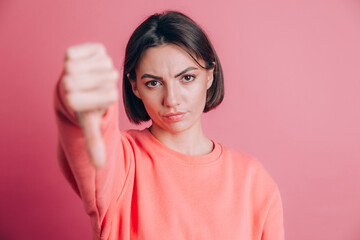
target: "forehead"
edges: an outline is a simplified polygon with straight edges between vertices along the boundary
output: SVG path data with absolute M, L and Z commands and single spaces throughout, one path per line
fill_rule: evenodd
M 185 50 L 178 46 L 174 44 L 165 44 L 158 46 L 149 48 L 143 53 L 141 58 L 138 63 L 136 70 L 141 72 L 145 72 L 149 71 L 155 73 L 160 73 L 167 72 L 172 74 L 176 72 L 181 71 L 185 68 L 193 66 L 193 67 L 200 68 L 200 67 L 192 57 Z M 201 59 L 196 59 L 203 67 L 205 62 Z

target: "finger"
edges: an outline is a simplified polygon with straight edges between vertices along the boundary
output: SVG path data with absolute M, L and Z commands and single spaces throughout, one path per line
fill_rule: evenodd
M 109 83 L 115 83 L 117 82 L 119 77 L 119 73 L 115 70 L 111 70 L 104 73 L 103 72 L 99 73 L 87 73 L 77 74 L 65 75 L 62 80 L 63 82 L 65 91 L 85 91 L 95 89 L 100 87 L 104 84 Z
M 79 59 L 86 58 L 99 54 L 106 54 L 106 50 L 104 45 L 100 43 L 84 43 L 86 44 L 82 44 L 74 46 L 68 48 L 66 52 L 66 59 Z
M 86 143 L 86 148 L 90 159 L 93 165 L 97 168 L 101 168 L 105 164 L 106 158 L 106 150 L 104 142 L 101 133 L 100 128 L 101 118 L 102 116 L 99 111 L 90 111 L 78 113 L 79 119 L 81 119 L 82 125 Z
M 111 58 L 106 55 L 98 55 L 93 58 L 90 58 L 78 60 L 67 60 L 65 63 L 65 72 L 71 74 L 90 72 L 109 70 L 113 68 L 113 62 Z
M 109 107 L 112 103 L 118 100 L 118 92 L 117 87 L 112 87 L 108 89 L 107 89 L 91 91 L 83 92 L 73 92 L 68 94 L 66 98 L 67 102 L 71 109 L 77 112 L 87 111 L 95 109 L 105 109 Z

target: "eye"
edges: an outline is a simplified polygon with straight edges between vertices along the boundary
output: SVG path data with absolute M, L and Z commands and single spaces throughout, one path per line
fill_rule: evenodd
M 160 82 L 156 80 L 153 80 L 146 82 L 145 85 L 150 88 L 153 88 L 158 86 L 159 84 L 160 86 Z
M 183 78 L 184 81 L 186 82 L 190 82 L 194 80 L 195 78 L 195 76 L 191 75 L 185 75 Z

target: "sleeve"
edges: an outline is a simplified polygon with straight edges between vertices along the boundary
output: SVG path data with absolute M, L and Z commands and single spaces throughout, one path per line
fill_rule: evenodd
M 284 240 L 284 233 L 283 214 L 283 210 L 281 198 L 278 188 L 276 188 L 275 192 L 274 192 L 270 201 L 263 228 L 262 238 L 260 239 L 265 240 Z
M 134 170 L 134 157 L 132 144 L 126 134 L 120 131 L 118 127 L 118 103 L 116 102 L 108 108 L 101 121 L 101 132 L 105 142 L 107 158 L 104 167 L 98 170 L 95 169 L 90 162 L 85 146 L 85 139 L 81 128 L 75 113 L 67 107 L 62 89 L 60 86 L 62 77 L 64 73 L 62 73 L 55 86 L 54 97 L 54 107 L 57 126 L 58 130 L 57 149 L 57 160 L 61 171 L 72 187 L 82 200 L 86 213 L 89 215 L 94 235 L 99 238 L 103 238 L 109 234 L 112 219 L 114 215 L 125 188 L 129 185 L 130 172 Z

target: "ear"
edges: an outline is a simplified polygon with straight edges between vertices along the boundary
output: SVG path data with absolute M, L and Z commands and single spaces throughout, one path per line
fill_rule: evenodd
M 127 78 L 128 78 L 130 83 L 132 87 L 132 92 L 133 90 L 134 95 L 140 99 L 141 99 L 137 86 L 136 78 L 135 81 L 131 81 L 129 78 L 129 74 L 128 73 Z
M 214 73 L 213 75 L 215 67 L 215 62 L 213 62 L 214 66 L 214 67 L 208 70 L 207 71 L 207 90 L 211 87 L 214 79 Z

